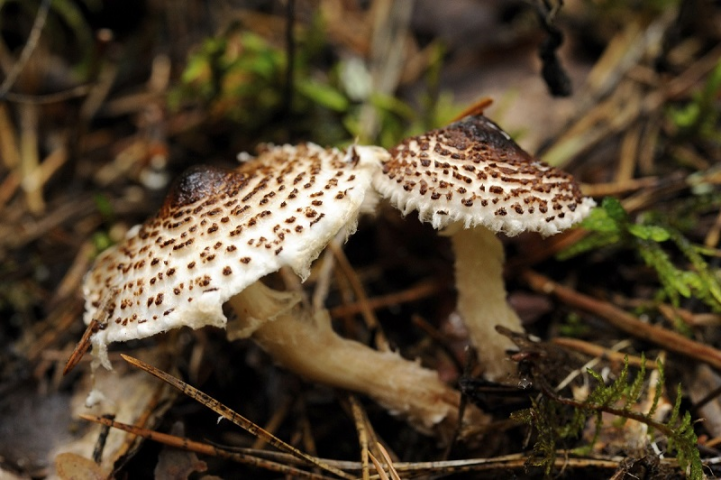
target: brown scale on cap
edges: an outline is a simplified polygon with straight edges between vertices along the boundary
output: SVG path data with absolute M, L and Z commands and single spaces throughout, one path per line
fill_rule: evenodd
M 541 162 L 523 150 L 493 122 L 483 115 L 469 117 L 443 128 L 407 139 L 391 151 L 391 159 L 384 164 L 382 173 L 375 174 L 374 184 L 381 194 L 406 214 L 417 209 L 422 220 L 429 221 L 437 228 L 443 228 L 454 222 L 461 222 L 467 227 L 482 225 L 494 231 L 514 235 L 524 231 L 535 231 L 545 235 L 551 235 L 567 228 L 584 217 L 593 205 L 592 201 L 584 197 L 571 175 Z
M 191 168 L 176 181 L 159 212 L 143 224 L 131 229 L 123 242 L 103 253 L 85 279 L 86 324 L 95 319 L 103 328 L 94 333 L 93 342 L 103 348 L 107 343 L 146 337 L 173 328 L 185 325 L 195 328 L 206 325 L 225 326 L 222 303 L 263 276 L 288 265 L 302 277 L 307 275 L 309 264 L 332 237 L 342 229 L 352 230 L 361 204 L 370 184 L 371 169 L 353 164 L 351 154 L 307 144 L 296 147 L 287 146 L 266 148 L 257 158 L 244 163 L 234 171 L 205 166 Z

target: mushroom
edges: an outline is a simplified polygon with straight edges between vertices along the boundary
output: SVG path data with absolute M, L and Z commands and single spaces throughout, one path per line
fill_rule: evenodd
M 355 341 L 343 338 L 333 332 L 327 312 L 304 311 L 296 294 L 272 290 L 258 280 L 287 265 L 305 280 L 311 263 L 338 232 L 353 233 L 359 213 L 370 198 L 372 173 L 378 166 L 377 156 L 388 154 L 380 148 L 353 146 L 346 152 L 308 144 L 269 148 L 234 171 L 196 166 L 177 180 L 157 215 L 129 231 L 124 241 L 100 255 L 84 283 L 86 302 L 85 323 L 99 325 L 90 336 L 94 354 L 104 366 L 110 367 L 106 351 L 108 343 L 146 337 L 177 327 L 227 326 L 222 307 L 226 301 L 238 317 L 227 324 L 230 339 L 251 337 L 279 364 L 309 380 L 366 394 L 423 431 L 440 430 L 449 435 L 457 419 L 460 394 L 439 380 L 437 374 L 392 352 L 380 352 Z M 481 412 L 472 408 L 470 421 L 481 422 Z
M 515 331 L 523 331 L 519 317 L 507 303 L 503 275 L 504 251 L 496 233 L 502 232 L 510 236 L 529 231 L 546 236 L 558 233 L 584 218 L 595 204 L 590 198 L 584 198 L 571 175 L 544 163 L 525 152 L 496 124 L 481 114 L 474 114 L 440 129 L 407 139 L 390 151 L 391 155 L 374 177 L 373 184 L 380 194 L 404 214 L 417 211 L 421 221 L 430 222 L 434 228 L 443 230 L 451 239 L 455 254 L 455 270 L 458 295 L 457 310 L 466 323 L 471 341 L 476 348 L 487 379 L 502 382 L 512 371 L 512 363 L 505 360 L 505 350 L 513 347 L 512 341 L 494 331 L 497 324 Z

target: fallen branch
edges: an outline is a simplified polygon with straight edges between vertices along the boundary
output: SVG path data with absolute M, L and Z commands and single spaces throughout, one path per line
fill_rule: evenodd
M 700 361 L 721 371 L 721 351 L 710 346 L 687 338 L 677 333 L 661 327 L 640 321 L 634 316 L 606 302 L 598 300 L 561 285 L 546 277 L 527 269 L 520 277 L 533 289 L 538 292 L 553 296 L 570 306 L 581 309 L 599 316 L 618 329 L 634 337 L 657 345 L 667 350 Z

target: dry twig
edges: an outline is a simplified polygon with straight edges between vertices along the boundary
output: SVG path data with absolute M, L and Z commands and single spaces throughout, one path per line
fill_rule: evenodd
M 687 338 L 677 333 L 655 325 L 648 324 L 610 304 L 582 294 L 563 286 L 540 274 L 527 270 L 520 277 L 533 289 L 538 292 L 554 296 L 566 304 L 589 312 L 599 316 L 607 321 L 616 328 L 630 335 L 657 345 L 667 350 L 708 364 L 717 369 L 721 369 L 721 351 L 710 346 Z
M 235 462 L 301 478 L 307 478 L 313 480 L 325 480 L 333 478 L 312 473 L 289 466 L 243 453 L 233 452 L 208 444 L 194 441 L 189 439 L 153 431 L 140 427 L 126 424 L 102 417 L 90 415 L 79 415 L 82 419 L 123 430 L 134 435 L 176 448 L 201 454 L 227 459 Z
M 216 400 L 186 383 L 156 368 L 130 356 L 122 355 L 123 360 L 145 371 L 169 384 L 191 398 L 201 403 L 249 433 L 268 442 L 272 446 L 291 454 L 304 461 L 336 475 L 341 478 L 352 479 L 353 477 L 339 469 L 326 464 L 321 460 L 304 453 L 273 435 L 257 425 Z

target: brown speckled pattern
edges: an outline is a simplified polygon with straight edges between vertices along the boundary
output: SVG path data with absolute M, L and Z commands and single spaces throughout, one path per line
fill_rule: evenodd
M 310 263 L 340 230 L 352 231 L 365 194 L 369 189 L 373 162 L 357 162 L 365 147 L 353 147 L 349 153 L 324 149 L 312 144 L 267 148 L 258 158 L 245 163 L 235 170 L 224 170 L 208 167 L 194 167 L 178 179 L 157 215 L 129 231 L 124 241 L 103 253 L 85 279 L 86 324 L 96 317 L 103 328 L 93 336 L 93 343 L 103 349 L 107 343 L 145 337 L 179 326 L 200 327 L 206 325 L 225 326 L 221 305 L 231 297 L 262 277 L 287 265 L 303 277 L 307 275 Z
M 443 228 L 459 221 L 467 226 L 483 225 L 494 231 L 514 235 L 524 231 L 535 231 L 545 235 L 554 234 L 569 227 L 586 216 L 595 203 L 584 197 L 571 176 L 536 159 L 524 151 L 494 123 L 483 116 L 474 116 L 434 131 L 406 140 L 391 151 L 391 158 L 375 176 L 373 181 L 375 188 L 405 214 L 417 209 L 421 220 L 431 222 L 435 228 Z

